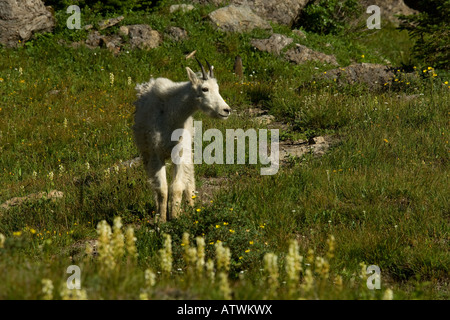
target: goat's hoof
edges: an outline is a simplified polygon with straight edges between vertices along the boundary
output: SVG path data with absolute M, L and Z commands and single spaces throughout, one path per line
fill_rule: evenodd
M 155 215 L 155 216 L 154 220 L 156 224 L 163 223 L 167 222 L 165 221 L 167 220 L 165 215 L 163 216 L 159 214 Z

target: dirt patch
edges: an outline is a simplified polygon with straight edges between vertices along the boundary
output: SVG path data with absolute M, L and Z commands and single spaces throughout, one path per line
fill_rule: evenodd
M 33 202 L 37 201 L 41 199 L 46 199 L 53 200 L 64 197 L 64 193 L 60 191 L 56 190 L 52 190 L 47 193 L 48 192 L 43 192 L 33 193 L 23 197 L 15 197 L 8 200 L 2 204 L 0 206 L 1 209 L 7 210 L 11 208 L 11 207 L 18 206 L 22 205 L 25 202 Z
M 318 157 L 323 156 L 332 146 L 338 142 L 338 138 L 328 135 L 324 136 L 320 136 L 312 138 L 308 141 L 304 140 L 291 141 L 289 140 L 280 142 L 279 148 L 280 154 L 280 164 L 285 164 L 288 162 L 294 157 L 300 158 L 308 154 Z
M 229 179 L 225 177 L 202 177 L 197 185 L 201 186 L 199 188 L 198 186 L 196 195 L 201 203 L 208 203 L 212 201 L 216 193 L 221 189 L 226 188 L 229 183 Z

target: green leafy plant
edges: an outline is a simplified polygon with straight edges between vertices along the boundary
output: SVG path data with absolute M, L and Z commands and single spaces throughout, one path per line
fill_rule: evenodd
M 407 30 L 410 36 L 416 41 L 413 47 L 413 51 L 416 57 L 424 62 L 437 68 L 449 69 L 450 65 L 450 4 L 450 0 L 432 0 L 430 1 L 419 1 L 419 14 L 405 16 L 405 15 L 399 16 L 401 22 L 400 29 Z
M 349 22 L 360 12 L 360 7 L 358 1 L 354 0 L 332 0 L 328 1 L 324 0 L 316 0 L 307 6 L 303 11 L 299 20 L 300 21 L 300 25 L 308 31 L 324 34 L 330 34 L 328 33 L 336 34 L 342 31 L 347 27 Z

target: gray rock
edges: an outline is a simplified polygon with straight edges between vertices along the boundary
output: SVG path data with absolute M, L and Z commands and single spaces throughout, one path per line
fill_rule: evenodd
M 174 4 L 176 5 L 171 5 L 169 9 L 169 12 L 172 13 L 179 11 L 183 12 L 187 12 L 193 10 L 195 7 L 193 5 L 189 4 Z
M 273 54 L 280 55 L 281 51 L 287 46 L 293 42 L 293 39 L 283 35 L 279 34 L 273 34 L 270 38 L 266 39 L 254 39 L 251 41 L 251 45 L 258 49 L 262 51 L 265 51 Z
M 291 49 L 286 52 L 284 58 L 289 61 L 298 64 L 302 64 L 308 61 L 318 61 L 328 63 L 332 65 L 338 65 L 337 61 L 334 55 L 328 55 L 321 52 L 315 51 L 303 45 L 297 44 L 296 43 L 296 47 Z
M 325 73 L 321 74 L 318 78 L 333 80 L 336 79 L 337 84 L 340 85 L 366 84 L 369 89 L 374 90 L 382 89 L 385 83 L 391 83 L 395 75 L 391 68 L 385 65 L 368 63 L 358 63 L 346 67 L 329 70 Z
M 100 46 L 102 41 L 102 37 L 103 37 L 98 31 L 94 31 L 89 33 L 85 42 L 85 43 L 87 47 L 92 49 Z
M 208 16 L 213 24 L 223 31 L 236 32 L 248 32 L 258 28 L 272 31 L 272 28 L 269 23 L 257 15 L 247 6 L 237 6 L 231 5 L 226 7 L 221 8 L 212 12 Z
M 86 40 L 84 44 L 90 49 L 94 49 L 98 47 L 105 47 L 112 52 L 116 54 L 120 51 L 120 47 L 123 45 L 123 41 L 120 35 L 114 34 L 108 36 L 102 35 L 97 31 L 91 31 L 88 35 Z M 76 48 L 82 43 L 80 42 L 72 42 L 72 47 Z
M 102 30 L 115 25 L 121 22 L 124 18 L 124 16 L 119 16 L 119 17 L 108 19 L 100 21 L 98 25 L 100 31 L 101 30 Z
M 295 23 L 302 10 L 310 0 L 248 0 L 242 1 L 242 0 L 238 2 L 242 2 L 247 3 L 254 12 L 263 18 L 268 19 L 279 24 L 291 26 Z
M 19 44 L 19 40 L 22 43 L 30 39 L 34 33 L 45 32 L 51 32 L 55 25 L 55 20 L 52 14 L 45 6 L 41 0 L 29 0 L 25 1 L 9 0 L 0 0 L 0 43 L 8 47 L 16 48 Z
M 279 24 L 291 26 L 296 22 L 302 10 L 310 0 L 195 0 L 195 2 L 203 4 L 213 4 L 217 6 L 228 4 L 238 6 L 242 6 L 242 5 L 250 7 L 259 17 L 270 20 Z
M 158 31 L 154 30 L 153 31 L 149 25 L 141 24 L 136 25 L 131 25 L 127 26 L 129 38 L 130 45 L 132 49 L 137 48 L 148 50 L 158 47 L 162 43 L 162 38 Z
M 128 36 L 129 32 L 129 30 L 127 26 L 121 26 L 119 29 L 119 35 L 124 36 Z
M 171 39 L 174 41 L 182 41 L 187 39 L 188 38 L 188 34 L 187 31 L 181 28 L 177 27 L 170 27 L 165 30 L 165 33 L 169 39 Z
M 301 38 L 306 39 L 306 34 L 302 31 L 297 29 L 293 29 L 295 30 L 292 30 L 292 33 L 300 37 Z

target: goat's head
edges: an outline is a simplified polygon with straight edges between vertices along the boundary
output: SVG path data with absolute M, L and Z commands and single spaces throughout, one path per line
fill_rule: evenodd
M 201 110 L 212 117 L 223 119 L 228 118 L 231 112 L 231 109 L 221 96 L 219 92 L 219 87 L 216 79 L 214 76 L 213 67 L 207 62 L 209 73 L 206 72 L 202 64 L 197 60 L 200 66 L 202 74 L 201 77 L 197 76 L 189 67 L 186 67 L 189 79 L 192 84 L 192 87 L 195 92 L 197 101 L 200 109 Z

